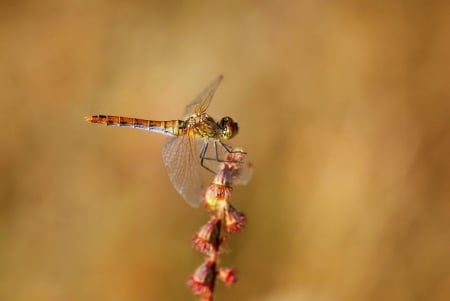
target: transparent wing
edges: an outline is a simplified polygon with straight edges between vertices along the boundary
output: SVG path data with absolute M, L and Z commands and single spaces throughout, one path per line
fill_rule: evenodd
M 186 106 L 185 111 L 183 116 L 185 117 L 189 116 L 193 114 L 197 114 L 198 115 L 206 111 L 210 104 L 216 90 L 223 78 L 223 75 L 220 75 L 203 90 L 191 103 Z
M 253 172 L 253 165 L 247 158 L 247 154 L 240 163 L 240 165 L 239 169 L 233 178 L 233 183 L 239 185 L 247 185 L 251 178 L 252 178 Z
M 202 186 L 202 169 L 199 161 L 200 147 L 203 142 L 201 139 L 196 139 L 186 136 L 182 136 L 178 137 L 169 137 L 163 147 L 162 156 L 170 179 L 175 189 L 181 194 L 188 204 L 194 207 L 198 207 L 201 202 Z

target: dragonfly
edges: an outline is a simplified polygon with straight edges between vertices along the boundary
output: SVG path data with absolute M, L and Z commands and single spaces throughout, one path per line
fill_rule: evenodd
M 111 126 L 125 127 L 150 131 L 168 136 L 163 146 L 162 155 L 164 164 L 167 170 L 168 175 L 174 187 L 192 207 L 198 207 L 202 200 L 203 185 L 204 179 L 202 168 L 215 174 L 219 167 L 219 163 L 224 162 L 225 154 L 236 152 L 246 154 L 240 149 L 235 150 L 231 145 L 224 143 L 237 135 L 239 131 L 238 124 L 230 117 L 223 117 L 217 122 L 206 112 L 213 98 L 215 92 L 224 77 L 221 75 L 213 81 L 190 103 L 186 107 L 182 119 L 161 121 L 128 117 L 105 115 L 95 115 L 84 118 L 91 123 L 104 124 Z M 242 176 L 236 178 L 232 183 L 244 185 L 248 182 L 250 173 L 242 171 Z M 251 164 L 243 164 L 243 170 Z

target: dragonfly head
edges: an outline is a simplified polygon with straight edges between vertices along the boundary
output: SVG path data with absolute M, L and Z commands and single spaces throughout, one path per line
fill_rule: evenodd
M 234 122 L 232 118 L 228 117 L 225 117 L 220 120 L 218 124 L 222 131 L 221 135 L 223 140 L 228 140 L 234 137 L 238 132 L 238 123 Z

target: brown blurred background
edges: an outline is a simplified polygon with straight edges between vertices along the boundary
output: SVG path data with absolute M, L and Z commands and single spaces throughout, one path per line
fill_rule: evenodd
M 208 219 L 204 210 L 190 208 L 170 185 L 160 154 L 164 137 L 146 132 L 96 126 L 84 122 L 83 116 L 99 113 L 158 119 L 178 118 L 189 101 L 220 73 L 226 75 L 208 112 L 215 117 L 230 115 L 239 122 L 241 130 L 233 145 L 245 147 L 256 168 L 249 186 L 236 188 L 231 201 L 249 216 L 248 228 L 229 240 L 221 264 L 238 268 L 240 281 L 230 289 L 218 284 L 217 300 L 450 300 L 450 63 L 450 6 L 448 1 L 207 1 L 203 3 L 191 1 L 1 1 L 0 6 L 0 109 L 2 120 L 0 159 L 0 300 L 114 300 L 195 300 L 184 283 L 203 258 L 190 247 L 191 235 Z

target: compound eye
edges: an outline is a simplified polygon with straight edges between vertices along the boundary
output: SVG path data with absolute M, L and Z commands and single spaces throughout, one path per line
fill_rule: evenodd
M 235 136 L 238 132 L 238 125 L 229 117 L 223 117 L 218 124 L 221 127 L 222 131 L 222 139 L 228 140 Z
M 220 124 L 222 128 L 222 129 L 226 129 L 227 128 L 230 121 L 230 118 L 229 117 L 225 117 L 221 119 Z

